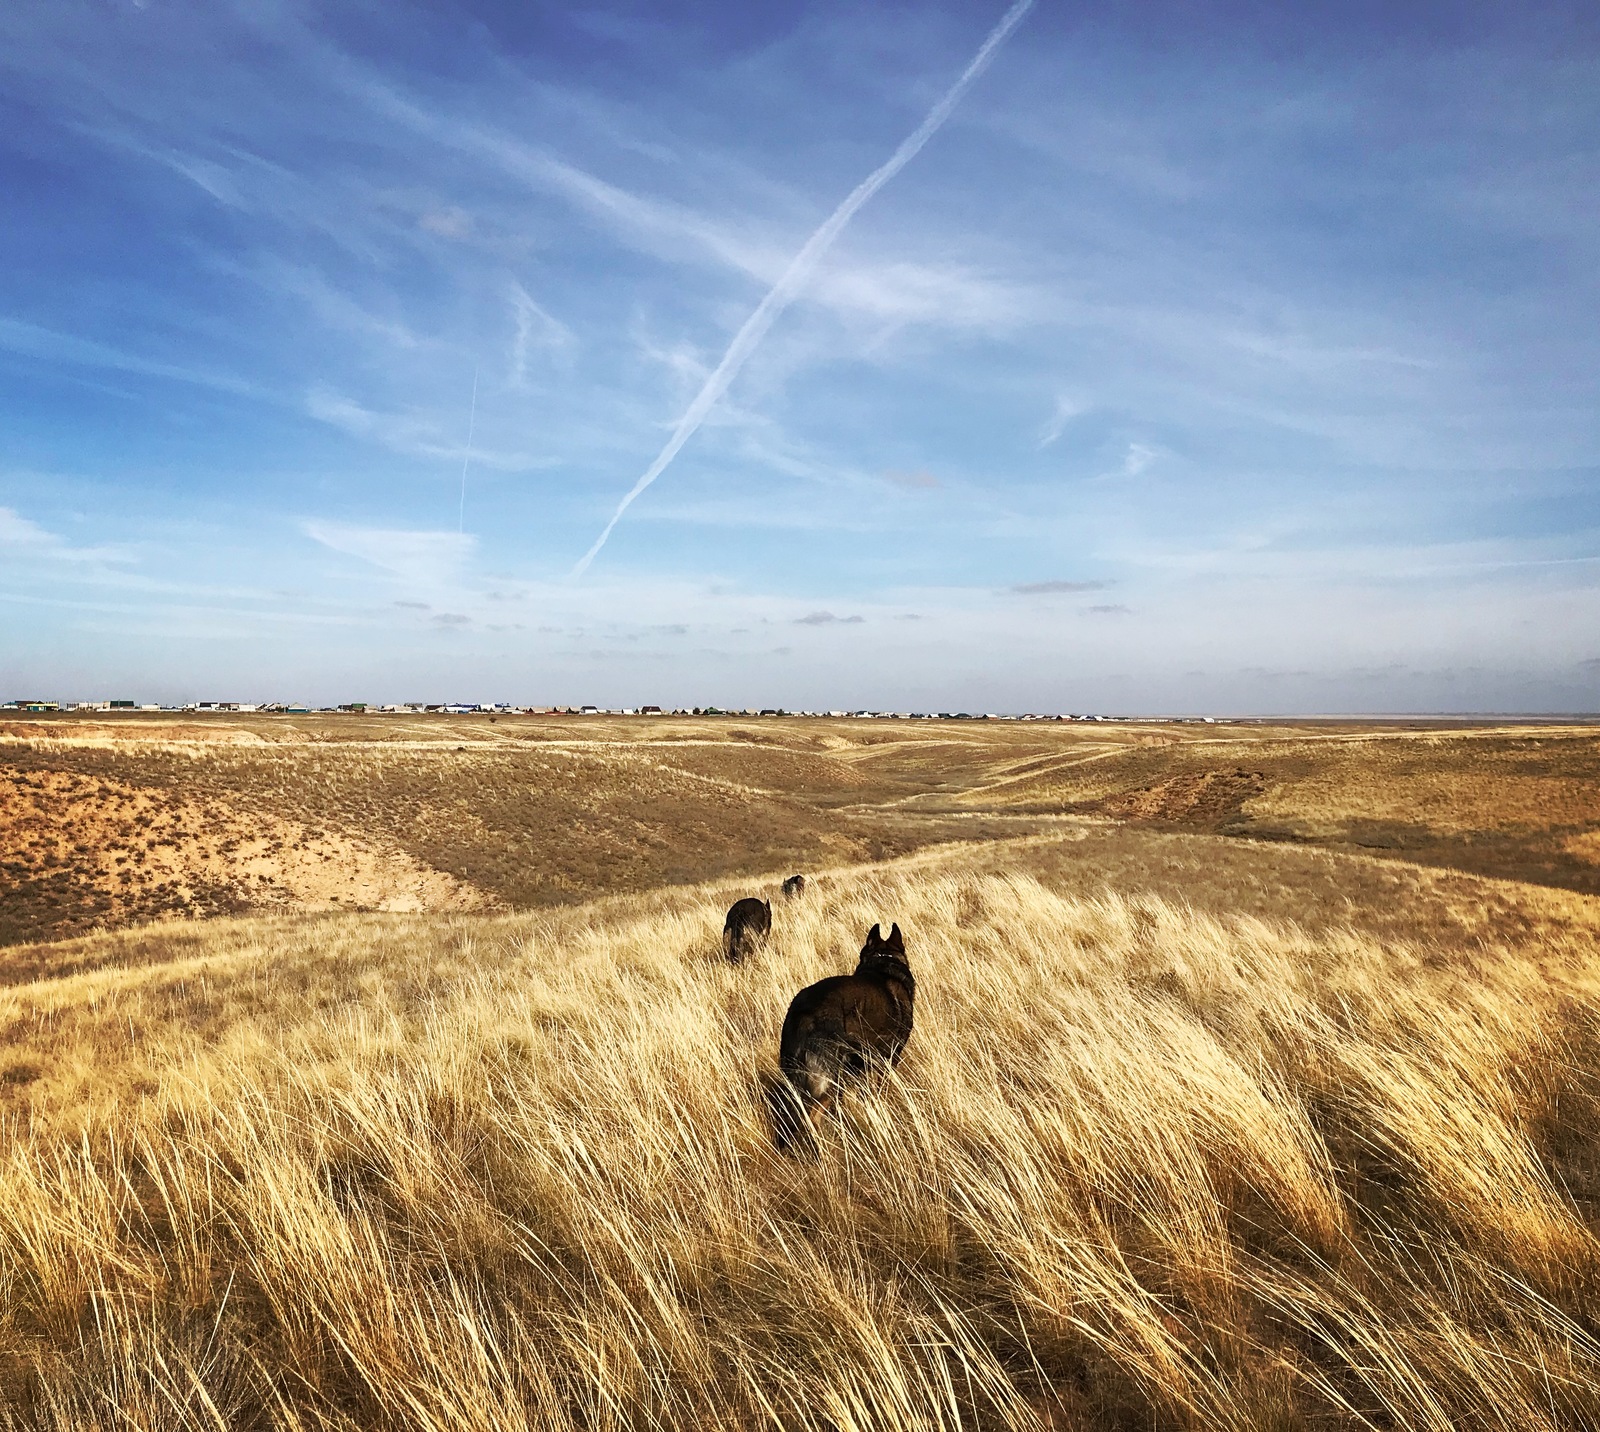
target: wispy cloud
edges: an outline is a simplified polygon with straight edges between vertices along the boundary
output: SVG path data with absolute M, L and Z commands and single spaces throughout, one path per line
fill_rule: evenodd
M 468 457 L 466 413 L 452 419 L 460 428 L 452 435 L 443 429 L 449 419 L 433 412 L 394 413 L 371 410 L 352 398 L 326 387 L 315 388 L 305 395 L 305 409 L 310 417 L 405 456 L 460 463 Z M 559 458 L 489 449 L 475 443 L 469 448 L 472 465 L 508 472 L 526 471 L 559 465 Z
M 1039 429 L 1035 446 L 1040 450 L 1050 446 L 1059 440 L 1070 424 L 1089 410 L 1087 404 L 1077 397 L 1063 395 L 1057 397 L 1051 416 Z
M 510 299 L 515 325 L 508 382 L 513 386 L 521 386 L 526 382 L 530 353 L 535 350 L 558 352 L 570 346 L 574 340 L 571 331 L 548 313 L 531 297 L 520 283 L 512 280 L 509 286 Z
M 810 626 L 819 626 L 837 624 L 861 624 L 866 619 L 858 614 L 846 616 L 839 616 L 828 610 L 819 610 L 795 619 L 795 624 Z
M 57 546 L 60 541 L 37 524 L 9 508 L 0 508 L 0 544 L 16 547 L 51 548 Z
M 465 239 L 471 234 L 473 226 L 471 216 L 459 206 L 445 206 L 425 211 L 417 220 L 418 227 L 437 236 L 456 240 Z
M 9 507 L 0 507 L 0 551 L 9 550 L 13 555 L 53 561 L 86 563 L 99 562 L 129 562 L 132 556 L 125 550 L 109 546 L 75 546 Z
M 794 300 L 826 253 L 856 213 L 927 144 L 992 57 L 1032 7 L 1033 0 L 1016 0 L 957 80 L 913 132 L 883 164 L 858 185 L 810 237 L 735 336 L 718 365 L 680 419 L 665 447 L 624 497 L 596 540 L 575 566 L 574 576 L 586 571 L 629 506 L 662 474 L 725 392 L 783 310 Z
M 1009 588 L 1013 592 L 1024 595 L 1046 595 L 1082 593 L 1101 590 L 1109 586 L 1109 582 L 1098 580 L 1062 580 L 1058 579 L 1019 584 Z
M 364 527 L 333 522 L 313 520 L 303 523 L 302 530 L 315 541 L 332 550 L 360 560 L 407 581 L 422 586 L 445 586 L 455 579 L 476 549 L 477 540 L 473 535 L 444 531 L 422 531 Z
M 914 471 L 889 471 L 884 474 L 885 480 L 896 487 L 912 491 L 926 491 L 938 489 L 944 485 L 937 477 L 924 469 Z
M 1150 467 L 1159 454 L 1157 449 L 1146 444 L 1138 442 L 1129 442 L 1119 472 L 1120 477 L 1129 478 L 1139 476 Z
M 0 317 L 0 349 L 51 362 L 110 370 L 197 386 L 246 397 L 261 398 L 269 395 L 255 385 L 224 372 L 171 363 L 129 352 L 106 344 L 11 318 Z

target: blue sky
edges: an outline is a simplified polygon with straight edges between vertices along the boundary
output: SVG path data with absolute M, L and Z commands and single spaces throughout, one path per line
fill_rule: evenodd
M 0 697 L 577 701 L 1129 711 L 1595 710 L 1600 701 L 1600 13 L 1591 5 L 1035 4 L 926 144 L 848 220 L 666 470 L 627 510 L 587 571 L 574 570 L 806 241 L 929 115 L 1001 20 L 1005 5 L 298 3 L 293 0 L 12 0 L 0 26 Z

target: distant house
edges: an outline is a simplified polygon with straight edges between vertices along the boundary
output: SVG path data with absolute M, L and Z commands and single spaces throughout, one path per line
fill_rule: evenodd
M 639 714 L 647 716 L 659 716 L 663 714 L 662 709 L 656 705 L 646 705 L 639 708 Z

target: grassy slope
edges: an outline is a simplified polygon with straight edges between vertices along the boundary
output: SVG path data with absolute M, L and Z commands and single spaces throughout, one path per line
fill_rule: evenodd
M 731 882 L 500 917 L 351 916 L 171 926 L 20 952 L 46 978 L 2 992 L 11 1130 L 0 1175 L 0 1386 L 24 1426 L 1035 1428 L 1583 1428 L 1600 1422 L 1596 1085 L 1600 904 L 1584 897 L 1294 849 L 1091 828 L 1083 837 L 934 852 L 820 877 L 802 904 L 780 908 L 773 946 L 739 971 L 714 958 Z M 850 965 L 867 924 L 893 918 L 907 930 L 919 984 L 918 1028 L 899 1081 L 849 1109 L 813 1166 L 771 1153 L 761 1102 L 785 1001 L 801 983 Z M 1273 917 L 1300 899 L 1304 925 Z
M 335 903 L 374 908 L 471 900 L 529 908 L 736 874 L 890 857 L 951 840 L 981 841 L 1053 828 L 1082 816 L 1149 829 L 1208 832 L 1377 854 L 1589 891 L 1600 890 L 1600 748 L 1594 729 L 1244 728 L 789 721 L 238 717 L 205 720 L 21 720 L 0 724 L 0 943 L 62 937 L 158 916 Z
M 1038 811 L 1080 810 L 1233 835 L 1397 854 L 1405 859 L 1600 893 L 1600 858 L 1584 843 L 1600 823 L 1600 737 L 1591 726 L 1470 730 L 1330 731 L 1280 730 L 1151 746 L 1122 746 L 1090 761 L 1064 759 L 961 796 L 963 801 Z

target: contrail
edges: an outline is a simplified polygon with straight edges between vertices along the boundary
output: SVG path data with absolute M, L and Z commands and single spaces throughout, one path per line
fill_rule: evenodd
M 960 99 L 1032 7 L 1034 0 L 1016 0 L 981 46 L 962 74 L 891 157 L 856 187 L 812 235 L 734 337 L 721 360 L 679 420 L 663 449 L 623 499 L 592 546 L 574 568 L 572 576 L 581 576 L 597 556 L 626 510 L 666 469 L 725 392 L 781 312 L 797 297 L 819 262 L 858 210 L 917 154 L 944 123 Z

